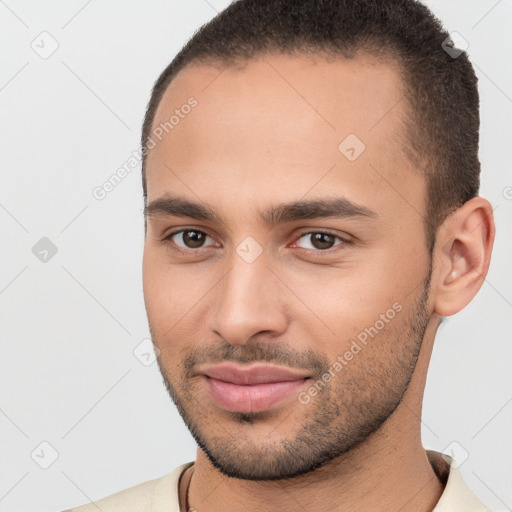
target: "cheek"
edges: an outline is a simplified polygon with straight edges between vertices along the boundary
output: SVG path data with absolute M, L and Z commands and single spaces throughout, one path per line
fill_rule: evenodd
M 144 248 L 143 259 L 143 291 L 146 309 L 151 322 L 153 314 L 156 314 L 158 307 L 160 304 L 160 297 L 163 290 L 158 278 L 160 274 L 160 268 L 158 262 L 150 249 L 146 247 Z
M 167 262 L 164 251 L 146 246 L 144 251 L 143 264 L 143 285 L 144 293 L 147 309 L 153 314 L 165 313 L 165 315 L 178 313 L 179 308 L 186 302 L 187 295 L 190 295 L 194 287 L 186 285 L 190 280 L 190 273 L 186 266 L 172 265 Z
M 213 270 L 201 269 L 199 265 L 173 265 L 168 263 L 161 251 L 157 251 L 146 248 L 144 252 L 143 263 L 143 285 L 144 297 L 147 314 L 155 341 L 160 344 L 171 342 L 178 351 L 180 340 L 190 340 L 190 332 L 198 332 L 198 315 L 202 317 L 208 298 L 207 294 L 214 284 L 211 274 Z
M 312 272 L 298 276 L 297 287 L 305 291 L 301 297 L 311 310 L 317 313 L 322 322 L 314 320 L 315 332 L 311 335 L 321 337 L 326 351 L 333 354 L 346 349 L 354 338 L 365 338 L 365 334 L 388 333 L 398 331 L 405 315 L 406 306 L 419 292 L 424 279 L 428 261 L 424 262 L 425 270 L 422 263 L 414 259 L 410 265 L 405 265 L 403 260 L 391 252 L 378 251 L 349 268 L 340 269 L 328 268 L 321 272 Z M 302 327 L 306 328 L 303 322 Z

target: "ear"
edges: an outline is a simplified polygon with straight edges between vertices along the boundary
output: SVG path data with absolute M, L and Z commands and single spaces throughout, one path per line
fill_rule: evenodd
M 467 201 L 464 205 L 453 212 L 448 217 L 439 228 L 434 249 L 434 261 L 437 268 L 434 299 L 434 311 L 443 316 L 450 316 L 462 310 L 473 298 L 482 286 L 488 271 L 495 234 L 495 228 L 492 205 L 482 197 L 477 197 Z

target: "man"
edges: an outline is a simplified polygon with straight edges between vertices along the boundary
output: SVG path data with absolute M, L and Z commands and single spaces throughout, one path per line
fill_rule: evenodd
M 169 65 L 155 84 L 143 128 L 143 178 L 146 224 L 143 271 L 145 301 L 152 336 L 165 385 L 198 445 L 196 461 L 180 465 L 167 475 L 72 510 L 81 511 L 298 511 L 488 511 L 465 485 L 452 458 L 423 448 L 420 434 L 422 398 L 436 331 L 443 317 L 453 315 L 466 306 L 480 289 L 488 270 L 494 236 L 492 206 L 479 195 L 478 135 L 479 125 L 477 81 L 466 54 L 455 49 L 439 23 L 423 5 L 412 0 L 238 0 L 199 30 Z

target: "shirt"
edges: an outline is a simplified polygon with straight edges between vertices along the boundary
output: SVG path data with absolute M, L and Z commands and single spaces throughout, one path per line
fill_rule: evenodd
M 178 485 L 181 475 L 195 462 L 188 462 L 177 467 L 169 473 L 159 478 L 147 481 L 103 498 L 94 502 L 63 511 L 64 512 L 125 512 L 188 512 L 180 510 L 178 495 Z M 432 512 L 490 512 L 469 489 L 464 482 L 454 459 L 444 454 L 430 450 L 426 450 L 429 461 L 435 473 L 445 486 L 444 490 L 438 502 Z

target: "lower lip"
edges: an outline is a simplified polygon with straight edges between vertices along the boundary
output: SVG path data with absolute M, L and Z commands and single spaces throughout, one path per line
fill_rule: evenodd
M 254 385 L 238 385 L 203 376 L 209 392 L 216 404 L 226 410 L 233 412 L 242 412 L 246 413 L 263 411 L 268 409 L 281 402 L 295 393 L 302 388 L 309 379 L 305 379 L 270 383 Z

